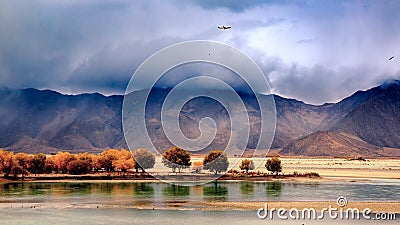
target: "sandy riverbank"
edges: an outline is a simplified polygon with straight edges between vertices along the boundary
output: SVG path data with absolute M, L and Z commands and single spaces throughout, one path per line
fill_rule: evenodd
M 302 210 L 306 208 L 312 208 L 319 212 L 323 210 L 324 208 L 329 209 L 328 207 L 340 209 L 336 202 L 312 201 L 298 201 L 290 202 L 282 201 L 262 202 L 258 201 L 256 202 L 248 201 L 250 202 L 214 201 L 167 201 L 160 203 L 154 203 L 150 204 L 138 202 L 139 203 L 121 205 L 105 204 L 84 204 L 54 203 L 0 203 L 0 209 L 15 208 L 49 209 L 99 209 L 103 208 L 136 209 L 159 210 L 191 210 L 214 211 L 244 210 L 247 211 L 256 211 L 261 208 L 264 208 L 266 203 L 267 203 L 269 211 L 273 208 L 278 209 L 282 208 L 289 210 L 293 208 L 298 210 Z M 373 213 L 380 212 L 400 213 L 400 204 L 397 202 L 349 202 L 347 206 L 343 207 L 342 210 L 345 211 L 350 208 L 356 208 L 362 211 L 367 208 L 371 209 Z
M 324 208 L 329 208 L 329 204 L 333 207 L 340 208 L 335 202 L 325 202 L 309 201 L 283 202 L 267 202 L 269 209 L 273 208 L 277 209 L 282 208 L 288 209 L 295 208 L 301 210 L 305 208 L 313 208 L 318 211 L 320 211 Z M 400 202 L 351 202 L 342 209 L 344 210 L 351 208 L 357 208 L 361 211 L 366 208 L 368 208 L 375 212 L 391 212 L 400 213 Z M 206 202 L 201 205 L 207 206 L 207 208 L 212 208 L 214 207 L 219 209 L 234 210 L 256 210 L 260 208 L 264 207 L 266 202 Z
M 364 161 L 341 159 L 320 159 L 316 158 L 312 159 L 298 158 L 281 158 L 284 170 L 283 173 L 291 173 L 295 171 L 300 172 L 315 172 L 324 177 L 333 177 L 356 178 L 370 178 L 393 179 L 400 179 L 400 159 L 367 159 Z
M 302 173 L 317 172 L 321 177 L 328 178 L 365 178 L 394 179 L 400 179 L 400 159 L 387 159 L 383 158 L 379 159 L 365 159 L 367 161 L 351 160 L 340 158 L 323 158 L 287 157 L 282 157 L 281 160 L 284 174 L 290 174 L 294 172 Z M 258 171 L 268 173 L 268 172 L 264 166 L 267 159 L 259 158 L 252 158 L 256 166 L 254 171 Z M 241 161 L 231 157 L 230 162 Z M 235 165 L 233 169 L 239 170 L 238 165 Z

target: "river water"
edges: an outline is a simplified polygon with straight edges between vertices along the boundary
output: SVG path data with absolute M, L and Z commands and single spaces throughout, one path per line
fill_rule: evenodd
M 173 206 L 171 211 L 171 203 L 213 201 L 316 201 L 336 201 L 338 196 L 345 196 L 348 201 L 359 201 L 400 202 L 400 182 L 396 180 L 372 180 L 357 182 L 225 182 L 211 183 L 200 186 L 180 186 L 159 182 L 79 182 L 47 183 L 0 183 L 0 224 L 190 224 L 194 225 L 199 224 L 300 224 L 375 224 L 374 221 L 358 220 L 343 220 L 339 221 L 329 220 L 319 221 L 275 220 L 271 221 L 258 219 L 255 211 L 234 211 L 196 210 Z M 385 221 L 384 224 L 399 224 L 400 218 L 395 221 Z

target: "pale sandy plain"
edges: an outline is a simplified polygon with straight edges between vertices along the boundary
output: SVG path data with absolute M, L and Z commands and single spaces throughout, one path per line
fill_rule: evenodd
M 314 172 L 318 173 L 322 177 L 326 179 L 353 178 L 367 178 L 394 179 L 400 179 L 400 159 L 365 159 L 367 161 L 351 160 L 340 158 L 316 158 L 290 157 L 281 157 L 283 170 L 283 174 L 289 174 L 295 172 L 301 173 Z M 265 167 L 266 158 L 248 158 L 254 161 L 255 167 L 254 172 L 258 171 L 268 173 Z M 162 166 L 161 158 L 157 158 L 155 167 L 147 171 L 151 172 L 168 172 L 171 170 Z M 239 164 L 242 159 L 238 158 L 229 158 L 229 162 L 233 169 L 239 170 Z M 192 162 L 202 161 L 203 157 L 192 157 Z

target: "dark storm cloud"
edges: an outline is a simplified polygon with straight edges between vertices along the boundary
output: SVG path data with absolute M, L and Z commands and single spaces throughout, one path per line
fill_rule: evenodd
M 241 12 L 249 8 L 261 5 L 268 3 L 277 3 L 280 1 L 276 1 L 256 0 L 251 1 L 235 0 L 217 0 L 219 1 L 211 0 L 193 0 L 192 2 L 199 5 L 204 8 L 207 9 L 222 8 L 226 8 L 234 12 Z
M 161 48 L 179 41 L 171 37 L 153 40 L 160 37 L 151 35 L 154 31 L 153 22 L 144 20 L 139 17 L 142 13 L 140 7 L 146 7 L 146 3 L 141 3 L 134 6 L 122 1 L 115 2 L 90 1 L 81 3 L 77 2 L 18 1 L 0 4 L 0 27 L 1 31 L 0 44 L 1 49 L 0 56 L 2 60 L 0 61 L 1 83 L 14 88 L 26 87 L 49 88 L 75 92 L 80 91 L 123 92 L 127 82 L 138 65 L 146 58 Z
M 123 93 L 131 76 L 140 63 L 155 52 L 169 45 L 188 40 L 205 39 L 226 43 L 243 51 L 255 60 L 267 77 L 275 93 L 317 104 L 329 101 L 336 101 L 360 89 L 367 89 L 388 79 L 400 79 L 398 63 L 400 31 L 398 28 L 400 1 L 235 1 L 130 1 L 126 0 L 110 1 L 97 0 L 79 1 L 65 1 L 33 0 L 31 1 L 0 1 L 0 86 L 16 88 L 29 87 L 54 89 L 64 92 L 78 93 L 82 92 Z M 232 25 L 232 29 L 225 31 L 219 30 L 215 27 L 222 24 Z M 392 54 L 396 56 L 392 61 L 387 60 Z
M 257 7 L 276 5 L 297 4 L 304 4 L 304 1 L 300 1 L 280 0 L 249 0 L 251 1 L 245 0 L 192 0 L 191 2 L 197 4 L 206 9 L 226 8 L 233 12 L 239 13 L 252 8 Z

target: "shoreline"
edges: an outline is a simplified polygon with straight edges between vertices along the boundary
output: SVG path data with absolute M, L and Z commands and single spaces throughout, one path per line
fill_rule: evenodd
M 61 179 L 26 179 L 22 180 L 8 179 L 0 178 L 0 184 L 9 183 L 53 183 L 76 182 L 89 182 L 122 183 L 151 183 L 155 182 L 166 183 L 196 183 L 195 181 L 187 180 L 183 181 L 175 180 L 161 180 L 156 178 L 146 179 L 120 179 L 116 178 L 110 179 L 77 179 L 73 177 L 64 177 Z M 222 182 L 220 183 L 229 182 L 291 182 L 326 182 L 343 181 L 354 182 L 354 179 L 365 180 L 365 181 L 379 179 L 381 178 L 370 178 L 370 179 L 351 177 L 346 178 L 344 177 L 320 177 L 316 178 L 300 177 L 276 178 L 266 178 L 262 179 L 257 177 L 255 178 L 236 178 L 232 179 L 228 178 L 214 180 L 217 182 Z M 207 182 L 205 183 L 215 182 L 214 181 Z M 198 183 L 204 183 L 202 182 L 197 182 Z
M 20 174 L 17 180 L 0 178 L 1 183 L 7 182 L 62 182 L 68 180 L 84 181 L 89 180 L 98 181 L 102 180 L 109 181 L 119 180 L 126 181 L 136 180 L 155 181 L 159 181 L 157 178 L 162 178 L 165 180 L 189 181 L 197 180 L 198 177 L 208 178 L 213 181 L 218 176 L 219 181 L 226 180 L 230 181 L 234 180 L 247 181 L 267 181 L 308 180 L 308 179 L 320 181 L 331 180 L 344 180 L 353 179 L 357 180 L 364 179 L 368 180 L 373 179 L 381 179 L 400 180 L 400 159 L 365 159 L 365 161 L 341 159 L 342 158 L 312 158 L 295 157 L 287 158 L 281 158 L 283 170 L 279 176 L 270 175 L 264 166 L 265 158 L 250 158 L 258 166 L 247 175 L 240 170 L 237 165 L 231 167 L 233 172 L 222 176 L 218 175 L 216 176 L 208 172 L 197 174 L 192 173 L 186 170 L 181 173 L 171 173 L 169 169 L 162 169 L 159 164 L 160 159 L 156 159 L 156 167 L 146 171 L 149 173 L 137 173 L 130 171 L 124 174 L 117 172 L 98 172 L 81 175 L 57 174 L 30 174 L 22 181 Z M 231 158 L 231 163 L 237 162 L 240 158 Z M 201 158 L 192 158 L 196 161 L 201 161 Z M 149 175 L 156 174 L 156 178 Z
M 22 179 L 12 179 L 0 178 L 0 183 L 51 183 L 76 182 L 87 182 L 132 183 L 154 182 L 175 183 L 185 182 L 188 183 L 196 183 L 196 181 L 188 179 L 189 180 L 179 180 L 169 179 L 163 180 L 152 177 L 139 177 L 135 176 L 134 178 L 128 176 L 124 177 L 120 176 L 110 176 L 88 175 L 79 176 L 75 175 L 63 175 L 57 176 L 29 176 Z M 366 176 L 342 176 L 323 176 L 317 177 L 301 176 L 297 177 L 289 176 L 284 176 L 250 177 L 244 177 L 225 176 L 215 180 L 217 182 L 293 182 L 367 182 L 383 180 L 387 181 L 400 182 L 400 178 L 395 177 L 379 176 L 370 177 Z

